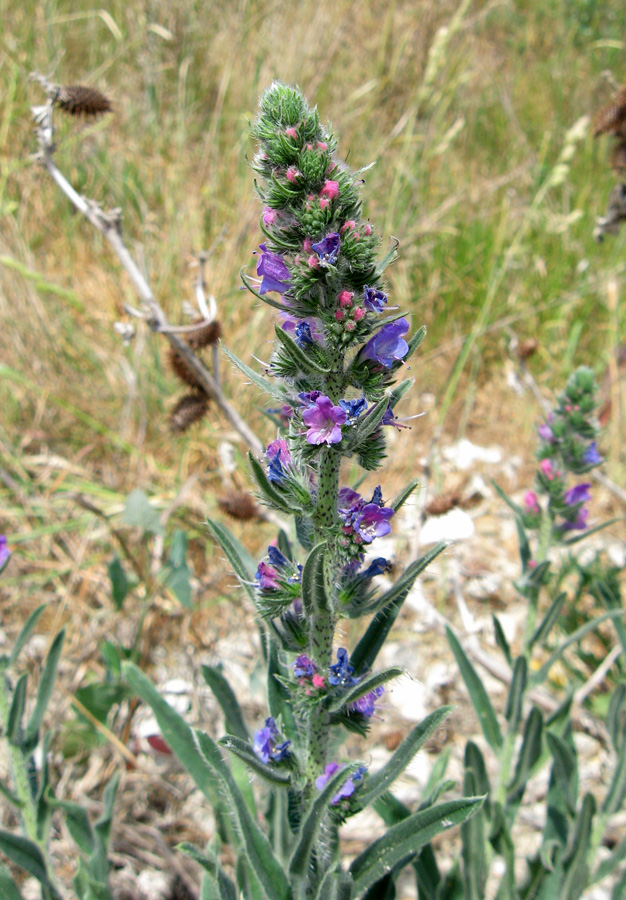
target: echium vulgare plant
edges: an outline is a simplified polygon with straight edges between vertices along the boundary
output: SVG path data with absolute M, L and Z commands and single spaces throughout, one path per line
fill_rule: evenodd
M 425 849 L 415 860 L 421 900 L 483 899 L 489 882 L 498 900 L 579 900 L 593 884 L 613 876 L 612 900 L 626 898 L 626 870 L 618 871 L 626 858 L 626 837 L 616 844 L 605 838 L 613 816 L 622 809 L 626 795 L 626 685 L 623 660 L 626 656 L 626 633 L 623 604 L 616 571 L 596 559 L 586 564 L 573 549 L 580 541 L 609 523 L 589 528 L 587 504 L 591 497 L 590 471 L 602 463 L 595 417 L 597 386 L 591 370 L 581 367 L 572 374 L 552 411 L 538 426 L 538 464 L 533 489 L 526 492 L 521 506 L 497 489 L 515 513 L 522 572 L 514 586 L 527 603 L 525 626 L 520 652 L 515 655 L 499 619 L 494 614 L 495 640 L 510 670 L 510 685 L 502 729 L 482 680 L 451 630 L 447 636 L 479 720 L 488 752 L 487 758 L 476 741 L 468 740 L 464 752 L 464 792 L 485 794 L 486 800 L 475 816 L 461 827 L 462 850 L 457 864 L 441 879 Z M 554 664 L 591 631 L 611 622 L 624 657 L 616 665 L 618 676 L 608 703 L 606 747 L 613 766 L 602 796 L 588 790 L 580 797 L 580 775 L 572 714 L 581 701 L 570 689 L 559 697 L 547 715 L 536 690 L 548 688 Z M 516 859 L 515 840 L 519 812 L 530 783 L 546 766 L 550 769 L 541 836 L 523 868 Z M 585 592 L 607 609 L 559 639 L 569 609 L 582 608 Z M 492 863 L 497 856 L 505 861 L 499 876 Z M 575 572 L 578 579 L 565 578 Z
M 375 670 L 376 658 L 415 579 L 443 546 L 411 564 L 388 590 L 376 589 L 376 578 L 390 567 L 384 557 L 365 557 L 376 538 L 391 532 L 394 515 L 416 486 L 413 482 L 390 503 L 381 484 L 367 497 L 342 482 L 341 460 L 355 457 L 366 471 L 378 469 L 385 456 L 385 429 L 399 427 L 395 406 L 412 383 L 408 379 L 393 388 L 394 376 L 422 343 L 424 328 L 408 338 L 409 322 L 390 302 L 381 279 L 394 250 L 378 263 L 379 240 L 372 226 L 361 217 L 360 176 L 334 157 L 335 141 L 298 90 L 276 83 L 263 94 L 252 134 L 260 145 L 253 164 L 263 206 L 256 281 L 243 275 L 247 288 L 279 312 L 274 353 L 264 376 L 227 354 L 268 395 L 284 429 L 267 447 L 265 459 L 249 458 L 261 497 L 273 509 L 293 517 L 296 545 L 283 531 L 258 566 L 222 525 L 211 523 L 212 530 L 257 609 L 267 672 L 268 716 L 252 736 L 221 668 L 204 666 L 203 673 L 223 709 L 228 733 L 219 743 L 231 754 L 230 766 L 210 736 L 190 729 L 165 703 L 140 671 L 129 664 L 125 670 L 132 687 L 153 707 L 165 738 L 212 802 L 218 819 L 218 838 L 230 843 L 238 856 L 234 876 L 225 871 L 216 852 L 188 849 L 206 868 L 203 898 L 286 900 L 393 897 L 395 877 L 436 834 L 468 819 L 483 803 L 480 796 L 437 802 L 442 787 L 435 785 L 414 813 L 394 799 L 389 790 L 448 711 L 440 708 L 412 730 L 380 771 L 370 773 L 362 763 L 341 758 L 341 743 L 348 731 L 365 736 L 385 684 L 403 674 L 399 667 Z M 387 821 L 392 812 L 396 822 L 345 867 L 341 861 L 338 829 L 350 817 L 372 804 Z M 334 644 L 340 618 L 372 617 L 353 651 Z M 250 771 L 266 786 L 262 818 L 249 786 Z

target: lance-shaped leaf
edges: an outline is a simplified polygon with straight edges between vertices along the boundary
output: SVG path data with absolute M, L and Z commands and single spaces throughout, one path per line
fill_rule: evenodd
M 307 352 L 296 343 L 289 335 L 289 334 L 277 324 L 275 326 L 275 334 L 283 350 L 290 359 L 302 372 L 312 375 L 326 375 L 330 370 L 327 365 L 323 365 L 320 361 L 315 358 L 314 349 L 316 345 L 311 345 L 311 352 Z
M 421 326 L 409 340 L 408 343 L 408 351 L 403 360 L 407 361 L 417 350 L 421 345 L 426 337 L 427 331 L 426 326 Z
M 483 683 L 458 640 L 449 627 L 445 627 L 447 638 L 460 670 L 472 703 L 477 714 L 486 740 L 492 748 L 497 751 L 502 745 L 502 737 L 499 725 L 494 710 Z
M 84 807 L 69 801 L 58 800 L 51 795 L 49 790 L 47 796 L 48 801 L 52 807 L 63 810 L 65 814 L 65 820 L 69 831 L 80 850 L 89 857 L 94 852 L 95 846 L 94 834 L 90 824 L 88 815 Z
M 380 629 L 380 639 L 376 653 L 380 649 L 401 607 L 418 577 L 427 567 L 447 546 L 443 541 L 435 546 L 421 558 L 410 564 L 389 590 L 374 598 L 366 605 L 354 611 L 353 615 L 358 616 L 375 613 L 376 616 L 357 647 L 357 651 L 364 641 L 369 641 L 371 637 L 375 636 L 375 630 Z M 386 632 L 382 631 L 383 619 L 387 620 L 388 628 Z M 378 617 L 379 612 L 383 614 L 380 621 Z M 389 608 L 389 616 L 384 615 Z M 370 667 L 374 660 L 369 660 Z M 369 636 L 371 627 L 373 634 Z
M 542 713 L 537 707 L 533 706 L 525 723 L 521 746 L 513 776 L 508 788 L 512 795 L 525 787 L 526 782 L 533 767 L 541 755 L 542 749 L 543 719 Z M 514 797 L 510 796 L 511 802 Z
M 390 504 L 390 507 L 396 512 L 401 508 L 415 490 L 420 484 L 419 479 L 414 479 L 404 488 L 403 488 Z
M 504 492 L 494 480 L 490 480 L 493 487 L 502 500 L 513 510 L 520 519 L 525 515 L 524 510 L 520 506 L 510 499 L 508 495 Z
M 359 767 L 359 763 L 352 763 L 338 769 L 329 779 L 323 788 L 314 799 L 303 820 L 294 844 L 294 848 L 289 864 L 289 872 L 291 877 L 299 880 L 305 878 L 311 864 L 311 855 L 314 851 L 316 839 L 324 822 L 333 798 L 350 777 Z
M 0 830 L 0 849 L 7 858 L 38 880 L 46 892 L 45 896 L 53 900 L 61 900 L 60 895 L 51 882 L 43 855 L 36 843 L 28 838 L 5 830 Z
M 379 427 L 380 423 L 388 408 L 389 404 L 389 398 L 386 394 L 381 400 L 376 403 L 374 407 L 358 420 L 357 424 L 350 429 L 351 443 L 352 448 L 356 448 L 370 437 Z
M 188 842 L 184 842 L 177 847 L 194 859 L 205 871 L 202 892 L 202 900 L 237 900 L 237 890 L 234 883 L 221 867 L 217 856 L 209 851 L 200 852 Z
M 385 255 L 378 263 L 375 270 L 375 276 L 377 280 L 382 276 L 387 267 L 397 259 L 397 251 L 399 246 L 399 242 L 396 238 L 392 238 L 393 244 L 389 251 Z
M 607 726 L 615 751 L 619 754 L 626 740 L 626 683 L 622 682 L 617 685 L 614 691 L 611 700 L 607 717 Z
M 261 493 L 270 506 L 275 508 L 288 515 L 296 515 L 300 514 L 304 511 L 302 507 L 295 505 L 295 498 L 287 496 L 284 492 L 277 488 L 269 479 L 264 468 L 257 458 L 249 451 L 248 458 L 253 476 Z
M 28 675 L 25 672 L 18 680 L 15 686 L 7 720 L 6 731 L 6 736 L 9 742 L 15 745 L 21 744 L 22 722 L 26 699 Z M 4 677 L 1 673 L 0 677 Z
M 323 542 L 316 545 L 310 552 L 303 569 L 302 578 L 302 598 L 305 611 L 308 616 L 315 611 L 328 609 L 328 599 L 326 593 L 324 579 L 324 555 L 327 544 Z
M 205 681 L 212 691 L 225 717 L 226 730 L 231 734 L 236 736 L 245 741 L 249 740 L 249 734 L 244 722 L 239 704 L 231 687 L 220 668 L 206 665 L 202 665 L 202 674 Z
M 250 598 L 254 600 L 254 578 L 257 566 L 255 562 L 247 551 L 225 526 L 216 521 L 208 520 L 207 525 L 224 552 L 234 571 Z
M 286 735 L 292 739 L 297 733 L 297 727 L 293 707 L 293 702 L 291 693 L 284 683 L 286 672 L 281 662 L 278 643 L 268 631 L 263 638 L 267 664 L 267 690 L 270 713 L 275 720 L 281 720 Z
M 290 889 L 287 879 L 280 864 L 274 855 L 265 835 L 253 817 L 230 771 L 223 758 L 217 745 L 206 733 L 195 731 L 195 735 L 200 751 L 219 780 L 222 793 L 241 840 L 241 845 L 254 875 L 268 900 L 290 900 Z
M 132 663 L 125 662 L 122 669 L 125 680 L 136 693 L 154 712 L 163 738 L 191 776 L 199 789 L 215 806 L 219 805 L 218 800 L 220 789 L 220 783 L 213 770 L 209 765 L 200 750 L 194 733 L 181 716 L 164 700 L 144 673 Z
M 609 857 L 604 860 L 599 864 L 592 876 L 591 883 L 595 883 L 602 880 L 613 872 L 616 867 L 626 860 L 626 835 L 615 847 Z
M 561 592 L 555 599 L 536 629 L 530 639 L 529 646 L 531 649 L 537 642 L 546 640 L 550 632 L 558 620 L 567 596 L 566 592 Z
M 582 895 L 587 885 L 589 876 L 589 854 L 591 841 L 593 820 L 596 809 L 595 800 L 591 794 L 587 793 L 584 798 L 575 822 L 571 841 L 567 853 L 563 861 L 565 876 L 560 896 L 573 900 L 578 900 Z
M 263 778 L 270 783 L 280 786 L 289 786 L 292 780 L 291 775 L 288 769 L 281 769 L 264 763 L 258 759 L 249 743 L 242 739 L 233 735 L 226 735 L 219 740 L 219 744 L 231 752 L 245 763 L 251 769 Z
M 522 707 L 527 679 L 527 673 L 528 667 L 526 658 L 520 655 L 516 660 L 514 666 L 512 679 L 507 698 L 505 717 L 510 724 L 511 730 L 516 732 L 518 727 L 522 712 Z
M 538 671 L 531 676 L 531 684 L 541 684 L 549 674 L 550 670 L 556 661 L 560 658 L 567 647 L 579 641 L 588 633 L 594 630 L 604 621 L 608 619 L 613 619 L 623 615 L 623 610 L 611 610 L 587 622 L 582 626 L 574 631 L 551 655 Z
M 557 735 L 548 731 L 546 735 L 547 744 L 553 759 L 552 776 L 555 782 L 559 786 L 571 815 L 575 815 L 578 791 L 578 770 L 576 756 L 570 744 Z
M 485 852 L 485 833 L 486 825 L 483 807 L 461 825 L 464 896 L 465 900 L 483 900 L 485 889 L 487 873 L 487 866 Z M 473 769 L 466 767 L 464 775 L 463 792 L 470 795 L 477 790 L 477 779 Z
M 562 541 L 564 545 L 569 546 L 577 543 L 600 531 L 620 520 L 617 518 L 613 518 L 602 523 L 579 534 Z
M 362 679 L 359 683 L 332 700 L 328 707 L 329 713 L 334 713 L 348 706 L 367 694 L 373 691 L 381 685 L 402 675 L 404 671 L 401 667 L 390 667 L 386 669 Z
M 602 806 L 602 813 L 607 816 L 611 815 L 621 809 L 626 798 L 626 740 L 622 740 L 621 746 L 617 755 L 617 759 L 612 778 Z
M 221 348 L 224 353 L 239 369 L 244 374 L 259 388 L 270 395 L 273 399 L 282 404 L 286 402 L 286 394 L 277 384 L 275 379 L 273 380 L 265 378 L 250 367 L 241 360 L 222 343 Z
M 418 851 L 438 834 L 465 821 L 479 809 L 483 801 L 483 797 L 470 797 L 445 802 L 413 814 L 388 830 L 382 837 L 375 841 L 352 862 L 349 870 L 355 880 L 355 894 L 360 894 L 385 875 L 395 864 L 409 855 Z
M 493 613 L 492 618 L 494 628 L 494 632 L 496 644 L 504 655 L 509 665 L 512 666 L 512 657 L 510 647 L 501 623 L 497 616 Z
M 35 627 L 39 618 L 46 607 L 46 604 L 42 604 L 30 614 L 19 635 L 16 640 L 8 661 L 8 665 L 11 666 L 16 662 L 22 650 L 27 642 Z
M 0 861 L 0 896 L 5 900 L 23 900 L 23 896 L 8 871 Z
M 471 769 L 474 775 L 475 782 L 476 794 L 486 797 L 481 813 L 484 811 L 489 817 L 491 814 L 491 800 L 489 796 L 491 789 L 488 773 L 484 757 L 478 745 L 473 741 L 469 740 L 466 744 L 464 757 L 465 769 Z
M 108 848 L 112 823 L 114 803 L 120 779 L 120 773 L 118 772 L 113 775 L 106 788 L 104 796 L 104 808 L 101 815 L 96 821 L 93 826 L 96 842 L 96 848 L 90 860 L 90 865 L 94 875 L 103 882 L 107 880 L 109 868 Z
M 39 730 L 53 690 L 55 678 L 64 640 L 65 632 L 63 628 L 57 635 L 53 641 L 48 654 L 40 682 L 34 709 L 25 732 L 24 741 L 24 746 L 30 746 L 36 743 Z
M 436 710 L 415 726 L 409 734 L 402 742 L 385 765 L 377 772 L 368 777 L 367 781 L 360 790 L 358 796 L 360 804 L 365 807 L 384 794 L 404 771 L 420 749 L 433 732 L 449 714 L 453 707 L 445 706 Z

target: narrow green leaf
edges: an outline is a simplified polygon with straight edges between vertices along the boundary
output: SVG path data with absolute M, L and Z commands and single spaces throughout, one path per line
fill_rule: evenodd
M 218 741 L 219 745 L 224 747 L 235 755 L 244 762 L 251 769 L 267 781 L 273 784 L 281 786 L 287 786 L 291 784 L 292 779 L 288 769 L 280 769 L 260 761 L 247 741 L 233 735 L 226 735 Z
M 302 576 L 302 596 L 303 604 L 306 614 L 309 615 L 316 611 L 328 608 L 328 599 L 326 595 L 324 580 L 324 556 L 326 548 L 326 542 L 321 542 L 312 549 L 304 565 Z
M 84 807 L 70 801 L 57 800 L 48 790 L 47 795 L 47 799 L 52 807 L 63 810 L 65 814 L 65 820 L 69 831 L 80 850 L 88 856 L 93 853 L 95 846 L 94 836 L 90 823 L 88 815 Z
M 49 891 L 51 897 L 58 898 L 58 892 L 52 887 L 44 858 L 38 846 L 31 840 L 21 835 L 0 830 L 0 850 L 14 863 L 34 877 Z
M 24 803 L 0 780 L 0 795 L 4 796 L 6 800 L 18 809 L 24 808 Z
M 573 900 L 578 900 L 582 895 L 587 885 L 589 874 L 589 853 L 591 840 L 593 820 L 596 809 L 595 798 L 588 792 L 584 798 L 578 815 L 577 815 L 571 842 L 563 862 L 566 874 L 561 891 L 561 896 Z
M 596 629 L 603 621 L 616 618 L 623 615 L 623 610 L 611 610 L 587 622 L 568 636 L 568 637 L 540 668 L 538 671 L 531 676 L 531 682 L 533 685 L 542 684 L 556 661 L 560 658 L 567 647 L 579 641 L 588 633 Z
M 484 900 L 487 871 L 485 852 L 485 816 L 483 807 L 467 820 L 461 824 L 464 896 L 468 900 Z M 477 790 L 477 781 L 474 771 L 470 768 L 466 768 L 464 776 L 463 793 L 470 796 Z
M 314 849 L 316 838 L 326 818 L 333 797 L 359 767 L 359 763 L 352 763 L 337 770 L 330 778 L 322 790 L 317 793 L 302 822 L 294 845 L 294 849 L 289 864 L 289 871 L 291 878 L 299 879 L 305 876 L 311 864 L 311 855 Z
M 105 883 L 108 877 L 109 867 L 108 848 L 112 824 L 113 809 L 120 779 L 120 773 L 116 772 L 107 785 L 104 796 L 104 808 L 101 815 L 93 825 L 97 847 L 90 861 L 91 867 L 94 875 Z
M 485 738 L 490 746 L 497 751 L 502 745 L 502 737 L 499 725 L 494 710 L 483 683 L 458 640 L 449 627 L 445 626 L 447 638 L 460 670 L 471 700 L 480 722 Z
M 239 789 L 215 742 L 207 734 L 196 731 L 195 735 L 200 751 L 219 780 L 222 793 L 227 798 L 230 815 L 236 820 L 236 829 L 241 837 L 241 849 L 245 854 L 253 872 L 268 900 L 290 900 L 290 888 L 286 877 L 280 864 L 274 855 L 265 835 L 251 814 Z
M 617 761 L 613 771 L 613 775 L 602 806 L 602 813 L 607 816 L 612 815 L 622 808 L 626 795 L 626 741 L 623 741 L 617 757 Z
M 205 681 L 212 691 L 224 715 L 227 732 L 245 741 L 249 740 L 249 733 L 245 725 L 240 707 L 232 688 L 223 674 L 220 667 L 202 665 L 201 670 Z
M 601 862 L 593 874 L 591 883 L 595 883 L 602 880 L 613 872 L 616 867 L 626 860 L 626 835 L 615 847 L 609 857 Z
M 420 484 L 419 479 L 414 479 L 404 488 L 403 488 L 390 504 L 390 507 L 396 512 L 400 509 Z
M 208 520 L 207 524 L 216 541 L 220 545 L 239 580 L 251 599 L 254 600 L 254 577 L 257 565 L 247 551 L 225 526 L 216 521 Z
M 607 717 L 607 726 L 615 751 L 619 754 L 626 740 L 626 682 L 621 682 L 616 687 L 612 696 Z
M 9 666 L 14 665 L 33 631 L 39 618 L 48 604 L 42 604 L 30 614 L 19 635 L 16 640 L 9 658 Z
M 276 386 L 276 380 L 272 381 L 263 377 L 242 361 L 222 343 L 221 348 L 224 353 L 240 370 L 244 374 L 259 388 L 270 395 L 274 399 L 282 404 L 285 403 L 285 392 Z
M 381 685 L 401 676 L 405 670 L 399 667 L 391 667 L 375 674 L 368 676 L 363 679 L 356 685 L 332 701 L 327 708 L 330 713 L 337 712 L 345 707 L 349 705 Z
M 510 724 L 511 730 L 517 732 L 518 727 L 522 712 L 522 707 L 527 680 L 528 667 L 526 658 L 520 655 L 515 661 L 512 679 L 507 698 L 505 717 Z
M 508 787 L 509 792 L 516 792 L 524 786 L 531 770 L 541 755 L 542 745 L 543 721 L 542 713 L 537 707 L 533 706 L 526 720 L 520 749 L 512 780 Z M 507 802 L 514 800 L 511 795 Z
M 399 242 L 396 238 L 392 238 L 393 244 L 389 251 L 385 255 L 378 263 L 376 267 L 375 273 L 376 279 L 380 278 L 388 266 L 398 258 L 397 253 Z
M 113 559 L 107 564 L 108 573 L 111 584 L 111 591 L 116 611 L 120 611 L 130 588 L 130 583 L 122 564 L 119 556 L 115 555 Z
M 396 887 L 394 873 L 393 871 L 388 873 L 381 879 L 372 885 L 363 896 L 363 900 L 396 900 Z
M 500 621 L 494 613 L 492 619 L 494 626 L 495 639 L 497 645 L 505 657 L 509 665 L 512 666 L 512 657 L 509 644 Z
M 241 279 L 247 290 L 264 303 L 289 315 L 293 315 L 293 309 L 275 300 L 270 296 L 268 294 L 262 295 L 252 286 L 252 283 L 245 274 L 245 267 L 241 267 L 240 274 Z
M 570 814 L 575 815 L 578 790 L 578 769 L 576 756 L 570 744 L 557 735 L 548 731 L 546 735 L 547 745 L 553 758 L 552 775 L 556 783 L 560 788 L 566 801 Z
M 252 452 L 248 452 L 248 458 L 252 474 L 261 493 L 270 506 L 288 515 L 295 515 L 303 512 L 302 508 L 291 506 L 289 500 L 293 500 L 293 498 L 288 499 L 282 491 L 275 487 L 273 483 L 269 480 L 264 468 Z
M 409 734 L 402 742 L 388 761 L 378 772 L 370 776 L 359 792 L 359 802 L 365 808 L 385 793 L 411 762 L 420 749 L 433 732 L 451 712 L 452 707 L 445 706 L 436 710 L 415 726 Z
M 479 747 L 474 741 L 468 740 L 466 744 L 464 757 L 465 769 L 471 769 L 474 775 L 476 790 L 477 794 L 487 796 L 483 808 L 489 817 L 491 813 L 491 802 L 489 796 L 491 789 L 490 782 L 484 757 Z
M 356 448 L 370 437 L 379 427 L 380 423 L 388 408 L 389 404 L 389 398 L 386 394 L 368 413 L 360 418 L 357 423 L 351 430 L 351 446 Z
M 25 672 L 18 680 L 15 686 L 7 722 L 6 736 L 10 743 L 15 744 L 21 743 L 22 729 L 22 720 L 25 706 L 28 676 Z M 1 673 L 0 677 L 4 677 Z
M 417 350 L 421 345 L 426 337 L 427 331 L 426 326 L 421 326 L 408 341 L 408 351 L 404 358 L 406 362 Z
M 310 354 L 293 341 L 286 331 L 277 324 L 275 326 L 275 334 L 284 351 L 287 355 L 302 372 L 313 375 L 322 375 L 327 374 L 330 370 L 328 367 L 323 365 Z
M 57 669 L 63 645 L 65 631 L 63 628 L 56 636 L 53 641 L 45 663 L 39 687 L 34 709 L 25 732 L 25 745 L 35 741 L 54 688 Z
M 124 677 L 129 685 L 136 693 L 153 711 L 159 725 L 163 738 L 189 773 L 200 790 L 215 806 L 219 806 L 218 800 L 220 788 L 220 783 L 212 769 L 199 749 L 194 733 L 184 720 L 161 696 L 147 677 L 140 669 L 130 662 L 125 662 L 122 668 Z
M 0 896 L 5 900 L 23 900 L 23 897 L 13 879 L 4 865 L 0 861 Z
M 532 553 L 526 532 L 522 520 L 517 516 L 515 520 L 517 530 L 519 553 L 523 571 L 526 571 L 529 563 L 532 557 Z
M 319 886 L 314 900 L 349 900 L 353 897 L 354 881 L 349 873 L 338 871 L 333 868 L 327 872 Z
M 391 828 L 380 838 L 371 843 L 352 863 L 349 870 L 355 880 L 355 891 L 357 895 L 362 892 L 385 875 L 398 861 L 419 850 L 438 834 L 465 821 L 479 809 L 483 801 L 483 797 L 469 797 L 445 802 L 416 813 Z
M 546 640 L 550 632 L 558 620 L 567 596 L 566 592 L 561 592 L 555 599 L 530 639 L 529 647 L 532 648 L 538 642 Z
M 566 546 L 570 546 L 575 544 L 608 527 L 621 519 L 617 518 L 613 518 L 602 523 L 579 534 L 569 538 L 562 543 Z
M 491 483 L 493 487 L 502 500 L 515 512 L 516 516 L 522 519 L 525 514 L 523 509 L 517 504 L 509 498 L 507 494 L 502 490 L 496 482 L 492 478 Z

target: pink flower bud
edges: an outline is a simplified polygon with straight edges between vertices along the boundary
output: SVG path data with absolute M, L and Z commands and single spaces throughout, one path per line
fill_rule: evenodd
M 313 674 L 312 683 L 315 688 L 323 688 L 325 685 L 325 680 L 322 675 L 317 674 Z
M 295 128 L 291 126 L 285 129 L 285 135 L 291 138 L 295 138 L 297 136 L 297 132 Z
M 308 267 L 311 269 L 319 269 L 319 262 L 317 258 L 315 256 L 311 255 L 308 260 Z
M 528 511 L 534 513 L 538 513 L 539 509 L 538 498 L 535 492 L 531 491 L 527 491 L 524 497 L 524 503 Z
M 303 243 L 303 247 L 304 251 L 308 253 L 312 253 L 312 243 L 311 239 L 307 237 L 304 241 Z
M 354 295 L 353 293 L 343 289 L 338 296 L 339 305 L 343 308 L 352 306 L 352 299 Z
M 286 172 L 286 179 L 292 183 L 296 182 L 298 178 L 299 173 L 295 166 L 290 166 Z
M 327 143 L 320 141 L 318 141 L 316 145 L 318 150 L 324 151 L 328 149 L 328 147 Z
M 370 224 L 366 224 L 363 229 L 366 236 L 370 236 L 372 232 L 372 228 Z
M 340 229 L 340 233 L 343 234 L 346 230 L 354 228 L 356 224 L 353 220 L 347 220 L 344 224 Z
M 355 322 L 350 320 L 345 323 L 345 330 L 349 332 L 353 331 L 355 327 Z
M 337 198 L 339 193 L 339 186 L 337 181 L 330 180 L 326 180 L 320 194 L 330 200 Z
M 269 207 L 265 207 L 263 211 L 263 217 L 262 215 L 263 222 L 266 226 L 270 226 L 275 220 L 277 216 L 277 211 Z
M 554 480 L 555 474 L 551 460 L 545 459 L 540 462 L 540 469 L 547 479 Z
M 319 206 L 321 210 L 325 210 L 330 205 L 330 201 L 331 200 L 326 197 L 320 197 L 319 202 Z
M 366 310 L 362 307 L 357 307 L 354 311 L 354 318 L 356 322 L 360 321 L 366 314 Z
M 343 310 L 339 309 L 335 311 L 335 317 L 336 321 L 340 322 L 343 321 L 345 315 Z

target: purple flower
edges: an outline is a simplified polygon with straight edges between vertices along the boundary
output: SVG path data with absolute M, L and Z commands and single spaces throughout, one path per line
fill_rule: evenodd
M 8 547 L 6 535 L 0 535 L 0 572 L 4 569 L 11 555 L 11 553 Z
M 589 509 L 581 508 L 578 512 L 575 519 L 571 521 L 565 521 L 561 526 L 562 531 L 572 530 L 585 530 L 587 527 L 587 520 L 589 513 Z
M 591 466 L 598 466 L 603 460 L 597 449 L 596 441 L 592 441 L 586 450 L 583 457 L 584 463 Z
M 346 424 L 347 414 L 340 406 L 333 406 L 332 402 L 329 397 L 322 395 L 315 400 L 313 404 L 303 411 L 303 422 L 308 426 L 307 439 L 308 444 L 330 444 L 340 442 L 342 438 L 341 425 Z
M 384 426 L 391 426 L 399 430 L 409 428 L 409 426 L 401 424 L 396 417 L 393 409 L 390 402 L 383 416 L 380 424 Z
M 377 537 L 381 537 L 387 534 L 392 530 L 388 520 L 395 514 L 392 508 L 379 507 L 376 503 L 370 503 L 365 505 L 356 517 L 354 521 L 354 528 L 356 532 L 362 539 L 365 543 L 369 543 Z
M 291 276 L 282 256 L 267 250 L 266 244 L 262 242 L 259 246 L 262 252 L 257 264 L 257 275 L 262 277 L 259 293 L 262 295 L 268 292 L 273 291 L 283 294 L 290 287 L 291 281 Z
M 380 507 L 383 507 L 384 505 L 382 494 L 382 489 L 380 485 L 379 485 L 374 488 L 370 502 L 375 504 Z
M 363 579 L 370 579 L 387 571 L 390 567 L 390 563 L 384 558 L 380 557 L 373 560 L 363 572 L 359 573 L 359 577 Z
M 301 347 L 315 343 L 323 343 L 324 339 L 324 335 L 318 320 L 314 318 L 300 320 L 288 315 L 282 325 L 282 329 L 292 336 L 295 342 Z
M 385 293 L 377 289 L 366 286 L 364 288 L 364 306 L 370 311 L 380 313 L 386 304 L 388 299 Z
M 270 717 L 266 719 L 265 727 L 255 732 L 253 748 L 255 754 L 259 760 L 266 764 L 271 760 L 275 762 L 279 762 L 285 759 L 290 755 L 288 749 L 291 742 L 289 740 L 277 745 L 276 739 L 279 733 L 274 719 Z
M 294 674 L 297 678 L 306 677 L 310 677 L 314 675 L 317 669 L 315 664 L 305 653 L 298 656 L 293 664 Z
M 342 799 L 346 799 L 352 796 L 356 788 L 355 783 L 361 780 L 366 771 L 365 767 L 360 767 L 348 778 L 344 784 L 331 800 L 331 805 L 338 805 Z M 336 762 L 326 764 L 324 773 L 317 778 L 315 783 L 318 790 L 322 791 L 328 782 L 343 766 Z
M 312 244 L 313 251 L 319 256 L 320 260 L 332 266 L 336 261 L 338 254 L 340 243 L 340 236 L 337 232 L 332 232 L 327 235 L 319 242 Z
M 338 509 L 344 513 L 351 513 L 360 508 L 363 504 L 363 499 L 359 493 L 348 487 L 344 487 L 339 490 L 338 495 Z
M 259 583 L 260 590 L 277 590 L 280 586 L 277 579 L 278 575 L 277 571 L 271 566 L 263 561 L 259 563 L 259 565 L 255 574 L 255 578 Z
M 373 691 L 369 692 L 357 700 L 348 707 L 349 711 L 359 713 L 367 718 L 371 718 L 375 711 L 375 705 L 376 701 L 384 692 L 384 688 L 382 685 L 375 688 Z
M 590 491 L 591 485 L 590 483 L 583 483 L 574 486 L 564 493 L 564 502 L 569 506 L 574 506 L 588 501 L 591 497 Z
M 364 411 L 367 405 L 367 401 L 364 397 L 359 399 L 345 400 L 343 399 L 339 401 L 339 406 L 347 413 L 347 424 L 352 425 Z
M 546 423 L 542 423 L 537 429 L 539 437 L 543 440 L 547 442 L 552 443 L 554 439 L 553 429 Z
M 286 557 L 274 546 L 268 546 L 268 555 L 271 565 L 279 568 L 283 568 L 288 567 L 289 563 Z
M 354 668 L 349 662 L 348 651 L 344 648 L 338 648 L 337 653 L 337 663 L 329 666 L 329 683 L 334 686 L 341 685 L 353 685 L 359 682 L 360 678 L 353 676 Z
M 286 439 L 278 438 L 269 444 L 266 450 L 266 457 L 268 461 L 268 478 L 270 482 L 279 483 L 283 480 L 286 474 L 286 468 L 292 467 L 292 460 Z
M 407 343 L 402 337 L 408 330 L 409 326 L 408 319 L 401 318 L 396 321 L 383 326 L 365 345 L 360 352 L 361 358 L 376 362 L 386 368 L 390 368 L 394 362 L 403 358 L 407 353 L 409 348 Z
M 298 394 L 298 398 L 304 406 L 310 407 L 314 406 L 318 398 L 322 396 L 322 391 L 316 390 L 309 392 L 302 392 Z

